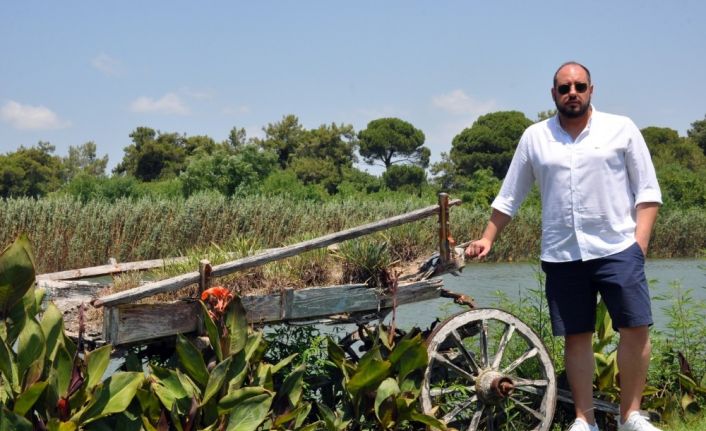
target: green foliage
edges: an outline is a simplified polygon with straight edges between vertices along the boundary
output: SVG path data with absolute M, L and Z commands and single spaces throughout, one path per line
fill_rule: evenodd
M 290 157 L 302 144 L 305 134 L 305 130 L 299 122 L 299 118 L 292 114 L 284 116 L 281 121 L 274 123 L 270 123 L 262 129 L 265 133 L 265 139 L 256 142 L 265 149 L 275 152 L 278 156 L 279 166 L 285 169 L 288 165 Z
M 706 312 L 706 301 L 698 301 L 693 298 L 691 289 L 685 289 L 676 281 L 670 285 L 671 293 L 654 298 L 658 301 L 669 301 L 663 308 L 669 319 L 666 329 L 657 333 L 653 340 L 653 356 L 648 379 L 650 385 L 647 406 L 661 411 L 665 420 L 672 420 L 676 418 L 687 420 L 701 412 L 706 403 L 706 348 L 703 341 L 706 337 L 706 328 L 703 324 L 703 317 Z
M 133 143 L 125 148 L 125 154 L 122 161 L 117 165 L 113 172 L 119 174 L 125 174 L 133 176 L 142 181 L 151 181 L 161 178 L 178 175 L 183 169 L 187 154 L 185 142 L 186 138 L 175 133 L 159 133 L 149 127 L 139 127 L 129 135 Z
M 462 187 L 463 193 L 461 199 L 466 203 L 476 206 L 489 207 L 499 192 L 502 182 L 495 176 L 490 168 L 477 169 L 471 176 L 469 180 Z
M 378 242 L 366 239 L 359 239 L 345 242 L 341 244 L 337 254 L 342 261 L 343 272 L 342 277 L 344 283 L 366 283 L 371 287 L 381 287 L 385 286 L 386 271 L 392 262 L 388 248 L 387 242 Z
M 234 195 L 238 189 L 253 187 L 265 179 L 277 166 L 276 154 L 268 151 L 262 151 L 253 145 L 244 145 L 237 150 L 231 151 L 224 149 L 218 149 L 209 154 L 199 154 L 191 157 L 185 170 L 179 177 L 186 197 L 200 191 L 217 191 L 226 196 Z
M 412 423 L 431 426 L 441 430 L 446 428 L 443 424 L 433 417 L 420 412 L 419 398 L 424 370 L 428 361 L 425 343 L 420 334 L 409 333 L 395 344 L 391 344 L 387 333 L 381 327 L 370 334 L 370 349 L 356 362 L 347 359 L 345 353 L 334 340 L 328 339 L 329 376 L 330 380 L 323 395 L 323 404 L 318 405 L 319 414 L 325 425 L 325 430 L 406 429 L 412 428 Z
M 360 141 L 360 154 L 368 164 L 374 164 L 376 160 L 381 161 L 388 170 L 393 163 L 404 161 L 409 162 L 424 168 L 428 166 L 430 155 L 429 149 L 423 146 L 425 139 L 424 133 L 409 123 L 398 118 L 381 118 L 369 122 L 366 129 L 359 132 L 358 137 Z
M 293 170 L 278 170 L 269 175 L 259 187 L 258 191 L 264 195 L 269 196 L 285 196 L 294 200 L 320 202 L 328 198 L 328 193 L 324 187 L 318 184 L 306 184 L 301 181 Z
M 687 135 L 694 143 L 700 147 L 704 154 L 706 154 L 706 115 L 703 120 L 698 120 L 692 123 L 691 124 L 691 128 L 687 131 Z
M 476 120 L 471 127 L 465 129 L 459 134 L 454 137 L 450 154 L 451 159 L 457 168 L 460 174 L 467 176 L 480 169 L 491 168 L 494 175 L 499 178 L 504 178 L 511 161 L 515 149 L 524 130 L 533 123 L 519 111 L 502 111 L 483 115 Z
M 46 142 L 40 142 L 36 145 L 28 148 L 21 146 L 17 151 L 0 156 L 0 198 L 24 196 L 40 197 L 57 189 L 60 185 L 61 165 L 61 159 L 53 154 L 55 147 Z
M 34 268 L 32 256 L 26 237 L 22 237 L 0 255 L 0 283 L 3 311 L 0 335 L 0 397 L 1 423 L 14 429 L 33 429 L 32 422 L 40 429 L 100 429 L 113 425 L 121 420 L 144 380 L 143 374 L 138 372 L 127 373 L 117 372 L 103 382 L 102 377 L 108 365 L 109 345 L 80 357 L 77 347 L 65 336 L 61 313 L 53 304 L 49 304 L 41 317 L 38 316 L 44 292 L 34 290 Z
M 96 152 L 97 148 L 93 141 L 89 141 L 82 145 L 78 146 L 69 146 L 68 156 L 62 159 L 62 174 L 64 181 L 69 181 L 79 175 L 84 175 L 90 177 L 104 177 L 105 171 L 108 160 L 108 155 L 98 159 Z
M 382 178 L 383 182 L 390 190 L 397 191 L 405 191 L 420 194 L 422 185 L 426 183 L 426 174 L 424 169 L 418 166 L 410 165 L 392 165 L 383 173 Z

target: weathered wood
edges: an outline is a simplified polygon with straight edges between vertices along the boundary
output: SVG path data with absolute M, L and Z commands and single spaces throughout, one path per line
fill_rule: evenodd
M 209 288 L 211 275 L 212 267 L 209 260 L 204 259 L 199 262 L 199 293 L 200 293 Z
M 37 281 L 37 287 L 41 288 L 45 290 L 44 304 L 51 300 L 58 307 L 60 311 L 64 312 L 82 303 L 88 304 L 96 298 L 100 290 L 110 286 L 110 284 L 92 282 L 77 280 L 66 281 L 42 279 Z
M 448 241 L 449 235 L 449 196 L 445 193 L 440 193 L 438 197 L 439 207 L 439 254 L 440 264 L 444 267 L 450 260 L 450 249 Z
M 170 264 L 182 263 L 187 261 L 189 257 L 173 257 L 175 258 L 158 259 L 132 262 L 116 263 L 105 265 L 63 271 L 51 273 L 39 274 L 36 277 L 37 280 L 67 280 L 106 275 L 136 270 L 143 270 L 163 267 Z
M 211 277 L 219 277 L 296 255 L 343 241 L 352 239 L 404 224 L 420 220 L 438 213 L 439 209 L 438 204 L 425 208 L 357 227 L 334 233 L 292 245 L 271 250 L 223 264 L 214 266 L 211 273 Z M 112 306 L 131 302 L 160 293 L 173 291 L 197 283 L 199 279 L 199 272 L 193 272 L 187 274 L 151 283 L 132 289 L 99 298 L 93 302 L 94 307 Z M 449 206 L 461 204 L 460 200 L 449 201 Z
M 302 289 L 284 289 L 279 293 L 255 296 L 245 296 L 241 298 L 248 322 L 256 324 L 285 321 L 306 320 L 338 314 L 370 311 L 392 307 L 392 298 L 363 284 L 348 285 Z M 167 304 L 128 304 L 104 308 L 104 337 L 108 343 L 115 345 L 133 343 L 176 334 L 192 332 L 198 329 L 200 310 L 198 303 L 181 301 Z M 441 278 L 399 285 L 397 299 L 398 305 L 435 298 L 439 296 L 443 283 Z

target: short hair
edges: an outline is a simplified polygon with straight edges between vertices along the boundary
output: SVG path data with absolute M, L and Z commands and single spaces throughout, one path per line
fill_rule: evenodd
M 587 67 L 582 64 L 575 61 L 569 61 L 562 64 L 562 65 L 558 67 L 553 77 L 553 86 L 556 87 L 557 81 L 557 76 L 559 71 L 566 66 L 571 65 L 575 65 L 580 67 L 586 72 L 588 79 L 588 84 L 591 84 L 591 76 L 590 72 Z

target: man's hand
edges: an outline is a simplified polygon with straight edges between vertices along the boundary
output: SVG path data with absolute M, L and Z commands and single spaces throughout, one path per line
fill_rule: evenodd
M 468 258 L 472 258 L 483 259 L 490 251 L 492 247 L 492 241 L 486 238 L 482 238 L 471 242 L 465 251 L 465 256 Z

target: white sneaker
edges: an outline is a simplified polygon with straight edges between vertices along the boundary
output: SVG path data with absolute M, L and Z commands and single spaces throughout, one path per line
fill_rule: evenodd
M 576 418 L 574 422 L 571 426 L 567 431 L 599 431 L 599 429 L 596 424 L 593 425 L 589 425 L 586 421 L 582 420 L 584 419 Z
M 653 425 L 637 411 L 633 411 L 627 418 L 626 422 L 622 423 L 618 419 L 618 431 L 662 431 Z

